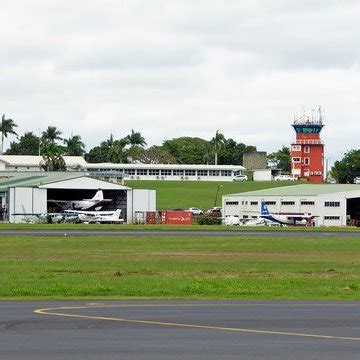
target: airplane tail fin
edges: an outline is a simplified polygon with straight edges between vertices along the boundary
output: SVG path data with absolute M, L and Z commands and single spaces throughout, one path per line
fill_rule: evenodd
M 114 220 L 118 220 L 120 217 L 121 213 L 121 209 L 117 209 L 112 216 Z
M 261 215 L 263 216 L 267 216 L 269 215 L 269 211 L 267 206 L 265 202 L 261 202 Z
M 104 199 L 103 192 L 100 188 L 96 193 L 92 199 L 93 200 L 98 201 L 102 201 Z

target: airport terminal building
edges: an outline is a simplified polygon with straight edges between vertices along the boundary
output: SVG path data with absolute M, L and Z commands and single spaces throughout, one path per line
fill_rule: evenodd
M 274 214 L 290 215 L 309 214 L 314 216 L 314 226 L 346 226 L 350 220 L 355 220 L 360 221 L 360 185 L 340 184 L 304 184 L 300 185 L 295 185 L 227 195 L 223 196 L 222 200 L 223 216 L 237 216 L 243 219 L 257 219 L 260 215 L 261 202 L 265 202 L 270 212 Z
M 76 171 L 85 173 L 98 178 L 113 178 L 129 180 L 156 180 L 201 181 L 232 181 L 234 176 L 244 174 L 245 168 L 240 165 L 217 165 L 195 164 L 145 164 L 133 163 L 129 164 L 109 163 L 88 163 L 80 156 L 63 156 L 67 171 Z M 36 172 L 43 171 L 43 158 L 39 156 L 7 155 L 0 155 L 0 172 Z
M 156 191 L 145 189 L 132 189 L 128 187 L 87 176 L 80 172 L 62 172 L 54 173 L 40 172 L 35 175 L 31 173 L 28 174 L 24 173 L 19 174 L 14 173 L 10 176 L 0 178 L 0 221 L 8 221 L 12 223 L 17 223 L 26 222 L 26 218 L 34 214 L 53 213 L 61 212 L 63 210 L 54 202 L 49 200 L 55 199 L 61 201 L 77 201 L 92 198 L 97 191 L 101 189 L 104 195 L 110 201 L 102 203 L 101 210 L 108 211 L 121 209 L 121 216 L 125 222 L 131 223 L 135 216 L 135 212 L 140 211 L 156 211 Z

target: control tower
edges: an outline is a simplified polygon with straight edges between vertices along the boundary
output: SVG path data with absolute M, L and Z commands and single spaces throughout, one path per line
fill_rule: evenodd
M 299 179 L 305 179 L 311 182 L 321 183 L 324 182 L 324 145 L 320 137 L 320 133 L 323 127 L 321 109 L 320 106 L 316 115 L 314 110 L 311 116 L 303 115 L 295 119 L 292 125 L 296 133 L 296 141 L 291 144 L 292 175 Z

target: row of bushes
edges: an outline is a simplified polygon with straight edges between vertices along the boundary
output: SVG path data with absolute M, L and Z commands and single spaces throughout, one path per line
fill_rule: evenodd
M 201 215 L 203 216 L 198 216 L 195 218 L 195 222 L 200 225 L 221 225 L 222 221 L 222 219 L 217 217 L 214 217 L 206 215 Z

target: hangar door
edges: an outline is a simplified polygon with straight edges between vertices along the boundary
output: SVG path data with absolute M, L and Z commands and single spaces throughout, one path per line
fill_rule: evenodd
M 347 199 L 347 218 L 350 220 L 356 220 L 360 222 L 360 198 L 350 198 L 352 199 Z
M 47 189 L 47 212 L 60 212 L 64 210 L 69 210 L 73 209 L 70 203 L 64 203 L 61 201 L 73 201 L 80 200 L 89 199 L 93 198 L 98 189 L 88 190 L 90 189 Z M 127 190 L 103 190 L 104 199 L 107 201 L 99 203 L 95 208 L 88 209 L 92 211 L 98 210 L 105 211 L 109 211 L 117 209 L 122 209 L 122 216 L 126 221 L 127 205 Z M 61 202 L 56 202 L 57 199 Z
M 104 211 L 120 209 L 122 210 L 121 216 L 125 221 L 127 218 L 127 192 L 130 188 L 117 184 L 115 184 L 85 176 L 84 176 L 40 186 L 47 189 L 47 202 L 48 212 L 60 212 L 67 209 L 71 209 L 71 203 L 66 203 L 66 201 L 75 201 L 89 199 L 93 198 L 96 192 L 100 189 L 103 191 L 104 199 L 108 200 L 97 204 L 95 208 L 87 209 L 90 210 L 99 210 Z

